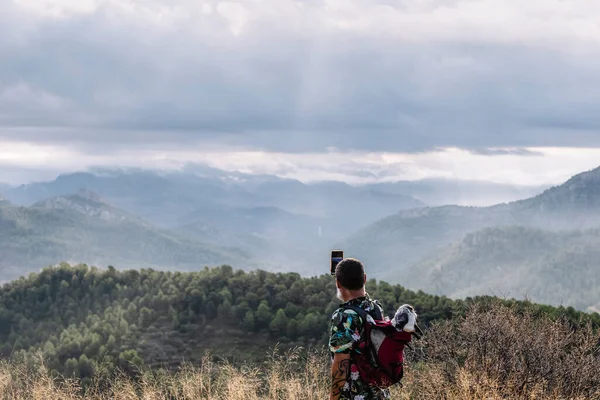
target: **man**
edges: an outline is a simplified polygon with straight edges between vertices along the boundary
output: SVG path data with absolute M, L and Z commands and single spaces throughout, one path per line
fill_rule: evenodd
M 364 331 L 364 322 L 354 310 L 344 309 L 345 305 L 356 305 L 364 310 L 376 319 L 381 319 L 384 314 L 383 309 L 378 301 L 371 299 L 365 289 L 366 277 L 363 264 L 358 260 L 351 258 L 346 258 L 338 263 L 335 273 L 338 299 L 344 302 L 332 315 L 329 343 L 329 348 L 332 354 L 332 363 L 331 372 L 332 384 L 330 394 L 330 400 L 357 400 L 390 399 L 389 391 L 370 386 L 362 380 L 353 361 L 352 355 L 354 351 L 354 345 L 359 342 Z

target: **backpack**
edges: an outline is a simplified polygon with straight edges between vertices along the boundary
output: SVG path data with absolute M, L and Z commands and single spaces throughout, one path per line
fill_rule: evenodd
M 384 389 L 401 382 L 403 375 L 404 349 L 411 341 L 413 333 L 397 330 L 392 321 L 384 320 L 378 311 L 375 319 L 360 307 L 353 305 L 347 305 L 346 308 L 354 311 L 360 316 L 364 323 L 364 333 L 360 341 L 355 346 L 355 351 L 352 356 L 361 377 L 367 384 Z

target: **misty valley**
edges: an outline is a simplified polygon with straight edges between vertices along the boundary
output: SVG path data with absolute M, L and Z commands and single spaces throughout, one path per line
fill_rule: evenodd
M 585 332 L 576 346 L 595 340 L 600 324 L 600 288 L 596 279 L 600 268 L 600 169 L 584 172 L 555 187 L 545 189 L 530 197 L 490 206 L 467 206 L 427 203 L 425 194 L 441 190 L 452 196 L 448 182 L 392 183 L 354 186 L 339 182 L 306 183 L 267 175 L 234 174 L 205 167 L 183 171 L 105 170 L 60 175 L 56 180 L 16 186 L 3 185 L 0 208 L 0 356 L 18 363 L 32 377 L 44 366 L 52 374 L 79 379 L 86 390 L 103 392 L 98 385 L 116 386 L 115 370 L 139 382 L 147 371 L 167 370 L 171 374 L 185 373 L 184 366 L 223 362 L 236 366 L 231 375 L 202 375 L 221 393 L 227 393 L 226 382 L 235 378 L 252 385 L 242 365 L 286 365 L 279 373 L 297 374 L 300 368 L 325 368 L 313 359 L 327 341 L 327 325 L 338 304 L 334 279 L 328 274 L 329 250 L 343 248 L 345 255 L 363 260 L 367 270 L 367 292 L 383 304 L 387 315 L 392 315 L 399 304 L 410 303 L 418 312 L 419 323 L 432 339 L 423 350 L 409 350 L 409 359 L 419 363 L 419 354 L 427 354 L 429 362 L 446 362 L 448 354 L 437 352 L 440 329 L 462 336 L 465 330 L 527 317 L 532 325 L 523 324 L 523 348 L 534 348 L 531 326 L 547 323 L 548 338 L 558 335 L 556 320 Z M 590 353 L 577 384 L 578 391 L 596 388 L 595 356 Z M 273 364 L 269 351 L 296 352 L 295 364 Z M 421 388 L 432 369 L 419 376 L 407 388 Z M 315 394 L 329 390 L 322 380 L 313 381 Z M 183 391 L 157 381 L 155 391 Z M 35 379 L 18 385 L 36 385 Z M 561 362 L 571 362 L 567 352 Z M 483 322 L 493 314 L 499 319 Z M 473 325 L 459 325 L 475 319 Z
M 581 173 L 561 185 L 544 190 L 532 197 L 485 207 L 427 204 L 420 198 L 426 184 L 433 193 L 437 183 L 397 183 L 354 186 L 339 182 L 323 182 L 312 184 L 266 175 L 234 174 L 212 168 L 197 166 L 181 172 L 156 172 L 148 170 L 105 170 L 61 175 L 56 180 L 4 188 L 0 202 L 0 279 L 6 282 L 48 266 L 64 262 L 122 269 L 154 268 L 158 270 L 192 271 L 225 264 L 247 271 L 261 269 L 272 272 L 295 272 L 306 278 L 326 272 L 329 250 L 336 248 L 344 249 L 347 255 L 363 260 L 368 267 L 369 276 L 412 289 L 455 298 L 477 295 L 492 295 L 574 307 L 579 310 L 588 311 L 599 308 L 600 294 L 596 280 L 600 267 L 598 254 L 600 235 L 600 169 Z M 439 190 L 451 192 L 447 182 Z

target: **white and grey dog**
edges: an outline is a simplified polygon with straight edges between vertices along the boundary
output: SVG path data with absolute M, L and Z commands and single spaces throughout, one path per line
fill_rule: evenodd
M 417 319 L 417 313 L 411 305 L 407 304 L 404 304 L 399 307 L 391 322 L 391 323 L 397 330 L 411 333 L 418 338 L 422 337 L 422 332 L 416 323 Z M 371 341 L 375 349 L 377 354 L 386 336 L 383 332 L 376 330 L 371 330 Z M 370 322 L 375 323 L 371 316 L 367 314 L 367 318 Z
M 416 323 L 418 317 L 416 312 L 412 306 L 408 304 L 404 304 L 399 307 L 392 320 L 392 324 L 396 329 L 411 333 L 420 332 L 420 330 Z

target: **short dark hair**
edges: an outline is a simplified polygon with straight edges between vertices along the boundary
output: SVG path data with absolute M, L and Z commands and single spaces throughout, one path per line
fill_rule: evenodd
M 352 258 L 345 258 L 336 265 L 335 276 L 342 287 L 349 290 L 356 290 L 361 289 L 364 285 L 364 265 L 359 260 Z

